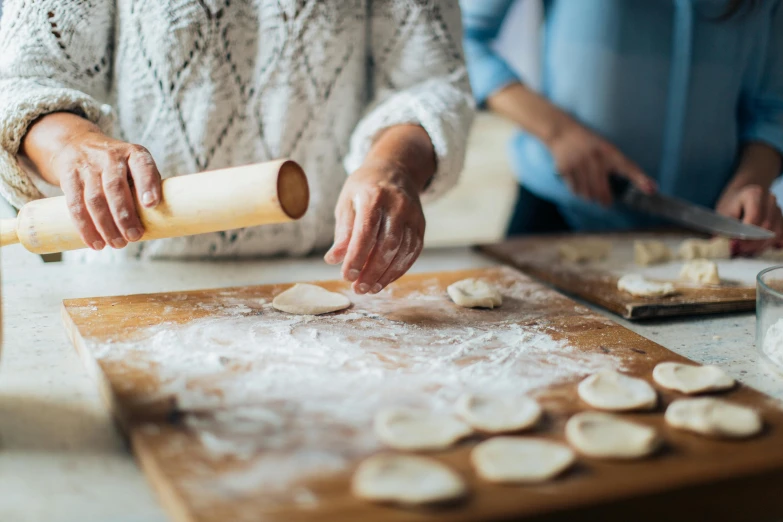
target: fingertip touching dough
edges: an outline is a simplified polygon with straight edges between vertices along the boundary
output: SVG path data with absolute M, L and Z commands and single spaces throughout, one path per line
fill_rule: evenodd
M 686 262 L 683 266 L 680 273 L 680 278 L 693 283 L 709 285 L 715 285 L 720 284 L 720 279 L 717 266 L 715 262 L 705 259 L 695 259 Z
M 686 260 L 701 259 L 729 259 L 731 256 L 731 245 L 729 240 L 725 238 L 715 238 L 710 240 L 704 239 L 689 239 L 682 242 L 679 247 L 678 252 L 678 256 L 682 259 Z
M 688 394 L 695 394 L 707 392 L 726 390 L 735 386 L 735 380 L 729 376 L 722 370 L 715 366 L 700 366 L 671 362 L 665 362 L 657 364 L 653 371 L 653 378 L 657 384 L 664 388 Z
M 530 398 L 522 396 L 516 397 L 506 397 L 472 394 L 465 394 L 457 401 L 456 412 L 463 420 L 476 429 L 488 433 L 500 433 L 518 431 L 530 428 L 538 422 L 542 414 L 542 409 L 536 401 Z
M 642 240 L 634 241 L 634 259 L 636 264 L 640 266 L 648 266 L 667 262 L 671 260 L 672 256 L 671 250 L 663 241 L 653 240 L 646 241 Z
M 460 306 L 468 308 L 493 308 L 502 305 L 502 297 L 497 288 L 484 281 L 477 279 L 465 279 L 452 284 L 447 287 L 447 292 L 454 303 Z
M 410 451 L 430 451 L 446 449 L 461 439 L 471 434 L 473 430 L 469 425 L 453 415 L 434 413 L 428 411 L 409 408 L 392 408 L 379 412 L 376 416 L 374 425 L 376 436 L 385 444 L 394 449 Z
M 578 386 L 578 396 L 589 405 L 602 410 L 613 411 L 647 410 L 655 407 L 657 403 L 657 395 L 654 389 L 644 380 L 627 376 L 614 371 L 606 370 L 587 377 Z
M 301 315 L 318 315 L 346 309 L 351 305 L 351 301 L 344 295 L 329 291 L 321 287 L 310 284 L 295 284 L 294 286 L 276 296 L 272 302 L 272 306 L 276 309 L 287 313 Z
M 603 260 L 607 258 L 611 251 L 612 245 L 610 241 L 597 239 L 583 239 L 581 240 L 573 240 L 565 242 L 558 247 L 559 254 L 561 258 L 569 262 L 582 263 L 593 262 Z
M 668 296 L 676 293 L 675 287 L 670 282 L 657 282 L 651 281 L 638 274 L 628 274 L 619 278 L 617 285 L 618 289 L 635 296 L 642 297 L 659 297 Z
M 408 455 L 380 454 L 364 460 L 358 467 L 352 478 L 352 491 L 355 497 L 371 501 L 407 505 L 418 505 L 441 502 L 457 499 L 463 496 L 467 490 L 464 480 L 452 469 L 436 460 L 420 456 Z
M 661 444 L 661 440 L 654 428 L 622 419 L 615 415 L 601 412 L 583 412 L 572 416 L 566 424 L 565 433 L 568 443 L 583 455 L 596 458 L 633 459 L 645 457 L 656 451 Z
M 478 476 L 487 481 L 497 483 L 538 483 L 550 480 L 568 469 L 575 461 L 575 453 L 566 446 L 555 442 L 543 439 L 516 437 L 495 437 L 477 445 L 471 453 L 471 460 Z
M 709 397 L 677 399 L 670 404 L 665 413 L 665 421 L 672 427 L 708 436 L 732 438 L 746 438 L 758 434 L 764 425 L 758 412 L 750 408 L 719 399 Z

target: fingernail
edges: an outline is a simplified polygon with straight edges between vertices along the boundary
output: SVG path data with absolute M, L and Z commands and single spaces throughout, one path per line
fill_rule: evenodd
M 367 284 L 363 283 L 359 285 L 358 286 L 358 291 L 363 294 L 368 292 L 367 291 L 369 290 L 369 286 Z
M 92 245 L 95 250 L 102 250 L 105 246 L 105 244 L 101 241 L 95 241 Z
M 127 245 L 126 244 L 124 240 L 119 239 L 115 239 L 111 241 L 112 246 L 117 249 L 120 249 Z
M 142 204 L 146 207 L 152 206 L 154 202 L 155 199 L 153 194 L 151 191 L 147 191 L 143 193 L 142 198 Z
M 130 240 L 133 241 L 137 241 L 141 238 L 142 234 L 139 230 L 135 228 L 132 228 L 127 231 L 127 235 Z
M 358 279 L 359 275 L 359 271 L 360 270 L 352 269 L 348 271 L 347 276 L 348 280 L 352 282 L 356 281 Z M 368 285 L 364 285 L 365 287 Z
M 376 294 L 378 293 L 382 290 L 382 286 L 380 284 L 376 284 L 372 287 L 371 292 L 372 294 Z

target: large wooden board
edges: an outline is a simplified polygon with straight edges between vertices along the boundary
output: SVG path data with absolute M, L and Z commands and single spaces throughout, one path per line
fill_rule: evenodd
M 335 390 L 345 390 L 346 415 L 367 406 L 376 388 L 415 397 L 419 404 L 436 406 L 435 396 L 450 400 L 461 385 L 509 383 L 519 391 L 531 390 L 546 409 L 546 419 L 532 435 L 563 441 L 563 425 L 570 415 L 585 408 L 575 395 L 575 382 L 595 368 L 609 366 L 649 380 L 655 363 L 684 359 L 598 315 L 513 270 L 502 268 L 406 277 L 380 295 L 356 298 L 352 310 L 308 320 L 291 330 L 300 348 L 287 351 L 285 335 L 260 336 L 270 324 L 296 320 L 269 309 L 268 300 L 288 286 L 284 285 L 65 301 L 62 314 L 70 337 L 98 383 L 172 520 L 194 522 L 322 520 L 327 521 L 423 521 L 568 520 L 592 516 L 605 520 L 693 520 L 694 512 L 703 520 L 763 520 L 783 515 L 783 416 L 770 399 L 742 385 L 725 396 L 760 409 L 767 425 L 763 435 L 745 442 L 706 439 L 666 428 L 661 413 L 678 394 L 662 391 L 660 408 L 628 417 L 660 429 L 667 444 L 655 458 L 633 463 L 580 458 L 575 469 L 550 484 L 520 487 L 491 485 L 478 480 L 469 465 L 469 452 L 480 436 L 433 456 L 453 466 L 467 479 L 473 493 L 461 504 L 426 510 L 409 510 L 373 505 L 354 499 L 349 492 L 350 471 L 363 456 L 378 450 L 367 442 L 371 419 L 352 425 L 305 408 L 335 398 Z M 286 449 L 266 446 L 243 457 L 217 455 L 190 420 L 252 405 L 264 404 L 272 412 L 294 412 L 282 423 L 251 435 L 253 441 L 282 440 Z M 177 363 L 172 373 L 165 370 L 171 355 L 162 356 L 161 339 L 166 338 L 173 352 L 198 354 L 199 342 L 223 344 L 249 323 L 258 342 L 248 354 L 266 362 L 220 360 L 223 369 L 211 370 L 209 357 L 189 370 Z M 446 286 L 465 277 L 481 277 L 503 288 L 505 303 L 497 310 L 464 310 L 453 305 L 445 295 Z M 327 461 L 327 469 L 292 477 L 291 463 L 318 448 L 345 460 Z M 259 393 L 243 404 L 231 404 L 231 383 L 257 383 Z M 289 380 L 282 391 L 268 383 L 298 365 L 309 366 L 311 379 Z M 218 387 L 218 403 L 184 400 L 185 391 L 211 396 Z M 323 287 L 348 293 L 343 282 L 325 282 Z M 175 372 L 182 372 L 177 387 L 169 381 Z M 215 330 L 214 325 L 226 323 L 235 330 Z M 345 345 L 358 348 L 343 359 Z M 367 380 L 359 378 L 363 368 L 371 370 Z M 395 402 L 393 392 L 378 402 Z M 324 350 L 324 359 L 307 360 Z M 316 377 L 319 366 L 329 380 Z M 454 353 L 448 364 L 442 355 Z M 303 422 L 308 432 L 297 431 Z M 268 350 L 276 357 L 264 359 Z M 394 333 L 405 327 L 405 336 Z
M 633 265 L 631 252 L 633 241 L 637 239 L 649 240 L 654 239 L 667 241 L 674 246 L 688 236 L 680 233 L 621 233 L 594 235 L 580 235 L 530 236 L 511 239 L 500 243 L 480 247 L 481 251 L 561 290 L 603 307 L 628 319 L 637 319 L 749 311 L 754 310 L 756 296 L 754 278 L 759 271 L 780 262 L 758 259 L 717 260 L 723 280 L 720 286 L 698 287 L 677 282 L 678 294 L 667 297 L 640 298 L 618 290 L 617 281 L 621 273 L 640 273 L 665 274 L 664 279 L 676 279 L 682 262 L 673 261 L 665 267 L 642 268 Z M 584 238 L 611 240 L 624 258 L 619 261 L 584 265 L 566 262 L 559 257 L 558 246 L 563 242 Z

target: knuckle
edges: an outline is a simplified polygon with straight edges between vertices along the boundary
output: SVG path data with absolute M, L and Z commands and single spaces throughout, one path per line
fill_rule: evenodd
M 93 208 L 103 208 L 105 205 L 105 198 L 103 192 L 95 192 L 85 193 L 85 201 L 87 206 Z
M 124 178 L 117 176 L 104 180 L 104 189 L 106 192 L 116 196 L 123 195 L 126 184 Z
M 73 216 L 79 219 L 81 219 L 85 213 L 86 209 L 82 202 L 78 200 L 73 200 L 67 204 L 68 209 Z

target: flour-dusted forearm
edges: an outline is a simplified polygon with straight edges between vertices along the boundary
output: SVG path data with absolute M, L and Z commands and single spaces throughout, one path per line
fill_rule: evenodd
M 346 169 L 351 172 L 359 168 L 380 132 L 395 125 L 406 124 L 419 125 L 425 129 L 432 143 L 437 162 L 437 170 L 423 196 L 432 197 L 442 194 L 456 182 L 463 166 L 467 138 L 474 111 L 474 107 L 462 50 L 462 34 L 459 7 L 457 0 L 415 1 L 371 0 L 370 5 L 370 48 L 372 64 L 372 95 L 368 108 L 352 135 L 349 153 L 345 160 Z
M 94 0 L 90 2 L 61 2 L 57 0 L 43 0 L 33 3 L 20 0 L 11 0 L 4 3 L 4 13 L 0 30 L 0 47 L 3 51 L 0 63 L 0 194 L 16 207 L 41 197 L 52 188 L 36 175 L 25 171 L 17 157 L 21 143 L 30 125 L 40 116 L 59 111 L 72 112 L 84 117 L 108 131 L 111 127 L 110 108 L 101 102 L 107 98 L 112 47 L 110 40 L 114 17 L 114 1 Z

